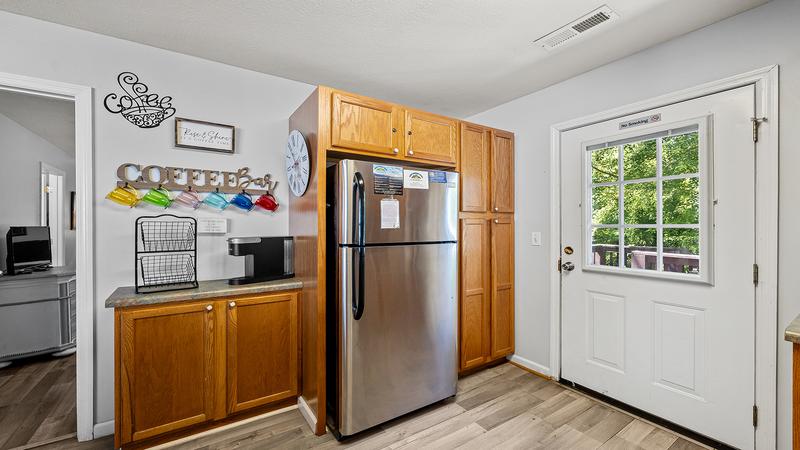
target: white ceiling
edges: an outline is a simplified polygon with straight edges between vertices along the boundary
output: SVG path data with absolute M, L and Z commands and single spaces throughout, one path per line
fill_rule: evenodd
M 49 142 L 74 158 L 75 152 L 75 126 L 74 103 L 70 101 L 4 90 L 0 90 L 0 114 L 4 115 L 13 121 Z
M 324 84 L 455 116 L 466 117 L 762 4 L 765 0 L 337 0 L 11 0 L 0 0 L 0 9 L 313 84 Z M 622 18 L 574 44 L 550 54 L 531 42 L 606 3 Z

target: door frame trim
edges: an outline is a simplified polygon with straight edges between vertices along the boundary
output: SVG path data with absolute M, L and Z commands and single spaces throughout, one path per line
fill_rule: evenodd
M 94 283 L 94 253 L 93 168 L 93 108 L 91 87 L 65 83 L 32 77 L 0 72 L 0 90 L 73 101 L 75 109 L 75 156 L 76 178 L 76 210 L 78 226 L 76 232 L 76 383 L 77 437 L 79 441 L 91 440 L 94 436 L 94 317 L 95 310 Z
M 756 261 L 759 265 L 759 282 L 756 288 L 755 402 L 759 410 L 758 426 L 755 430 L 755 448 L 775 448 L 777 431 L 778 274 L 779 118 L 779 66 L 776 64 L 697 86 L 560 123 L 551 126 L 550 161 L 550 261 L 555 264 L 561 256 L 561 240 L 560 165 L 562 133 L 586 126 L 706 96 L 753 84 L 756 89 L 756 117 L 767 117 L 767 121 L 760 125 L 756 156 Z M 550 276 L 550 357 L 548 374 L 557 380 L 561 377 L 561 273 L 553 269 Z

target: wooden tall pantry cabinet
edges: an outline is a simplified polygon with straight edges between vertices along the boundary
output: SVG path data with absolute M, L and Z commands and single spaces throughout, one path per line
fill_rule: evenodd
M 485 365 L 513 353 L 514 348 L 514 137 L 512 133 L 463 122 L 460 126 L 461 153 L 460 157 L 461 189 L 460 221 L 461 245 L 460 263 L 461 267 L 459 311 L 459 335 L 460 353 L 459 370 L 462 372 Z

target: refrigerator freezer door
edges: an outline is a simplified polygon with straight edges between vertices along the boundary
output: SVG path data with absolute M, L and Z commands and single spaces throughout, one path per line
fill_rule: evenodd
M 377 246 L 364 248 L 364 306 L 360 319 L 354 320 L 353 296 L 360 283 L 352 278 L 353 264 L 359 264 L 358 248 L 339 247 L 342 292 L 339 319 L 343 325 L 340 336 L 341 360 L 339 377 L 341 397 L 338 430 L 342 435 L 350 435 L 440 400 L 455 395 L 457 378 L 456 333 L 457 304 L 456 297 L 457 245 L 451 243 L 404 246 Z
M 457 241 L 458 233 L 458 173 L 445 172 L 360 161 L 344 160 L 338 164 L 336 188 L 338 215 L 338 244 L 357 244 L 353 238 L 353 216 L 356 212 L 360 196 L 364 201 L 364 240 L 366 244 Z M 375 192 L 385 192 L 386 175 L 380 174 L 387 168 L 393 168 L 396 173 L 403 174 L 405 169 L 410 176 L 417 172 L 419 176 L 427 178 L 427 182 L 411 184 L 422 188 L 402 188 L 403 182 L 395 179 L 392 190 L 397 195 L 390 195 Z M 358 191 L 357 172 L 363 180 L 363 191 Z M 395 210 L 399 217 L 394 227 L 391 217 Z

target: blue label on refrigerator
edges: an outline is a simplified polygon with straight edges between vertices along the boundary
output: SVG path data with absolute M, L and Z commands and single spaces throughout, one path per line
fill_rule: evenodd
M 374 193 L 378 195 L 403 195 L 403 168 L 399 166 L 396 166 L 373 164 L 373 175 Z
M 446 174 L 446 172 L 440 171 L 429 171 L 429 182 L 432 183 L 447 183 Z

